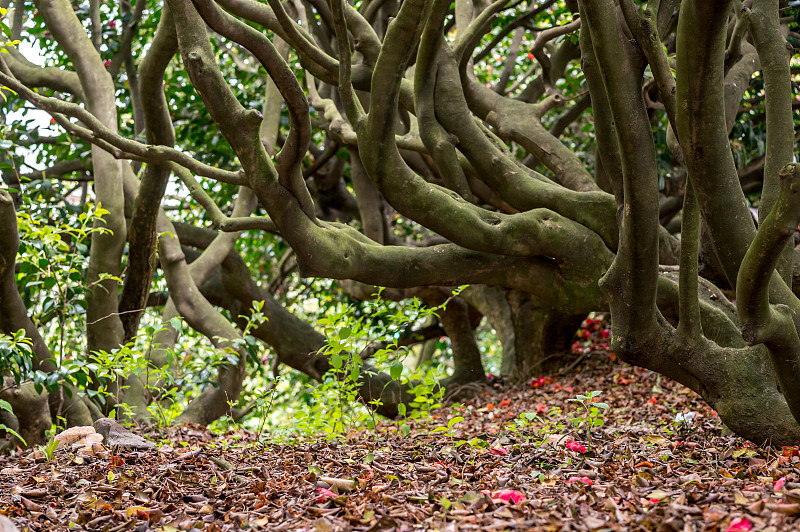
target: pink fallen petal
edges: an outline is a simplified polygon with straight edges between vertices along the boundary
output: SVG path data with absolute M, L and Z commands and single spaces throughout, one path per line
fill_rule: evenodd
M 501 456 L 505 456 L 509 454 L 509 451 L 505 448 L 501 446 L 497 446 L 490 449 L 490 453 L 496 455 Z
M 576 452 L 581 453 L 585 453 L 587 449 L 586 448 L 586 447 L 573 440 L 572 440 L 565 442 L 565 447 L 570 450 Z
M 588 485 L 593 485 L 593 481 L 587 477 L 581 477 L 573 476 L 575 477 L 570 477 L 567 481 L 567 483 L 574 483 L 579 482 L 584 483 Z
M 784 476 L 775 482 L 773 487 L 775 492 L 776 491 L 781 491 L 784 487 L 786 481 L 786 477 Z
M 505 489 L 494 493 L 493 500 L 498 500 L 507 502 L 512 504 L 516 504 L 525 498 L 524 494 L 519 491 L 511 489 Z
M 730 523 L 728 527 L 726 528 L 726 532 L 749 532 L 753 526 L 751 522 L 746 518 L 734 518 Z
M 323 488 L 317 488 L 319 495 L 317 502 L 319 503 L 323 502 L 329 498 L 336 498 L 338 495 L 330 490 Z

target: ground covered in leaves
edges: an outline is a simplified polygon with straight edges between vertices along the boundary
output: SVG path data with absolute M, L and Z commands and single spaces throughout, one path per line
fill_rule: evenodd
M 373 431 L 355 430 L 338 442 L 314 441 L 290 445 L 258 443 L 254 435 L 242 432 L 216 436 L 197 426 L 181 426 L 164 435 L 149 434 L 160 448 L 146 452 L 101 451 L 92 457 L 59 450 L 51 462 L 32 453 L 0 459 L 0 511 L 24 531 L 79 529 L 94 530 L 306 530 L 310 531 L 459 530 L 701 530 L 738 532 L 800 528 L 800 459 L 796 448 L 759 449 L 723 432 L 719 419 L 693 392 L 650 372 L 593 356 L 571 376 L 535 379 L 532 383 L 512 388 L 497 382 L 460 408 L 447 407 L 434 412 L 429 422 L 416 422 L 407 437 L 392 423 Z M 603 392 L 594 400 L 610 405 L 585 418 L 578 403 L 567 401 L 593 389 Z M 585 428 L 590 421 L 595 423 L 590 438 Z

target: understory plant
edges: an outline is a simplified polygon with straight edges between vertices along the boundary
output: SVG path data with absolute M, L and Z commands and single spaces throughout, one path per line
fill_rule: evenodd
M 416 297 L 400 304 L 387 304 L 381 300 L 379 291 L 364 313 L 356 315 L 352 306 L 346 306 L 317 320 L 326 335 L 326 344 L 320 353 L 330 358 L 330 369 L 324 376 L 321 384 L 313 386 L 310 390 L 309 408 L 298 410 L 294 415 L 294 428 L 307 435 L 321 434 L 334 438 L 360 426 L 374 428 L 377 424 L 376 408 L 382 404 L 379 398 L 365 403 L 358 393 L 365 372 L 374 374 L 388 370 L 391 379 L 407 389 L 408 405 L 402 402 L 396 406 L 400 416 L 399 429 L 404 435 L 410 432 L 409 420 L 426 420 L 431 410 L 440 407 L 445 388 L 441 385 L 442 368 L 427 363 L 411 370 L 404 363 L 411 352 L 408 346 L 399 344 L 401 333 L 412 325 L 421 323 L 441 309 L 445 308 L 449 300 L 435 307 L 427 307 Z M 462 287 L 453 291 L 453 298 L 461 291 Z
M 604 425 L 604 412 L 610 408 L 607 403 L 599 402 L 594 401 L 601 395 L 602 391 L 596 390 L 576 395 L 576 397 L 568 399 L 568 402 L 576 403 L 578 407 L 577 415 L 571 419 L 576 429 L 585 429 L 586 433 L 586 441 L 591 444 L 591 432 L 593 427 L 599 427 Z

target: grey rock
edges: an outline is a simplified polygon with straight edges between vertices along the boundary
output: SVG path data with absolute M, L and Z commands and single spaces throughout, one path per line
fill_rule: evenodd
M 19 530 L 14 524 L 11 520 L 4 516 L 0 515 L 0 532 L 19 532 Z
M 149 450 L 155 447 L 152 443 L 133 433 L 114 420 L 109 418 L 101 418 L 94 422 L 94 427 L 95 431 L 103 436 L 104 442 L 108 447 L 119 447 L 137 450 Z

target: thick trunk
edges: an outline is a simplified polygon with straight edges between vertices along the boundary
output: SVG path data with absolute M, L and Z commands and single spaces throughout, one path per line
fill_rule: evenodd
M 509 375 L 512 381 L 523 382 L 531 378 L 562 367 L 569 353 L 570 345 L 575 334 L 586 314 L 567 314 L 537 305 L 535 299 L 523 292 L 514 290 L 508 293 L 508 300 L 511 310 L 515 336 L 514 363 Z

